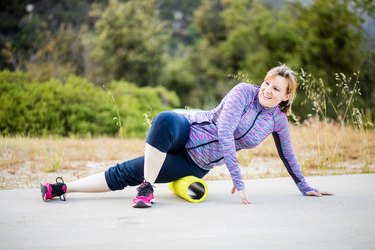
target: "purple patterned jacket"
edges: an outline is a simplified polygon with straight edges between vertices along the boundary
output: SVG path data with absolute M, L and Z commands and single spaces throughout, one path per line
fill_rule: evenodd
M 190 156 L 197 165 L 204 169 L 209 170 L 218 165 L 226 164 L 232 178 L 234 186 L 239 190 L 243 190 L 245 188 L 236 156 L 236 151 L 243 149 L 253 148 L 259 145 L 266 137 L 272 133 L 279 155 L 289 173 L 299 189 L 304 195 L 309 191 L 313 190 L 318 191 L 309 186 L 304 177 L 292 148 L 287 117 L 278 107 L 272 108 L 266 108 L 260 105 L 258 98 L 259 87 L 248 83 L 239 83 L 226 95 L 217 107 L 209 111 L 198 112 L 194 114 L 185 114 L 191 125 L 190 135 L 187 143 L 186 148 Z

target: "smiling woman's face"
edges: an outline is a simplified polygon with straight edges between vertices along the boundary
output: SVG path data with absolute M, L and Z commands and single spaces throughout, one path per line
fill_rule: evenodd
M 282 101 L 285 101 L 289 99 L 290 95 L 291 94 L 287 94 L 288 83 L 286 79 L 281 76 L 277 75 L 274 77 L 266 80 L 262 83 L 258 96 L 260 104 L 264 107 L 271 108 L 278 106 Z

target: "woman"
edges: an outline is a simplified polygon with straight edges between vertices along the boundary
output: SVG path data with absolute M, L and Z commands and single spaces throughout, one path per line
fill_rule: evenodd
M 133 208 L 151 207 L 154 200 L 152 184 L 170 182 L 185 176 L 191 175 L 201 178 L 209 172 L 214 166 L 226 164 L 232 178 L 233 183 L 232 194 L 237 190 L 244 204 L 250 204 L 245 192 L 245 188 L 236 156 L 236 151 L 246 148 L 252 148 L 258 146 L 268 135 L 272 134 L 280 157 L 292 178 L 303 195 L 313 196 L 334 195 L 329 192 L 322 192 L 309 186 L 302 173 L 291 145 L 287 116 L 290 112 L 297 86 L 296 73 L 285 65 L 281 65 L 270 70 L 265 77 L 264 81 L 260 87 L 245 83 L 239 83 L 226 95 L 217 107 L 209 111 L 199 112 L 195 114 L 180 114 L 173 112 L 163 112 L 156 116 L 146 139 L 145 156 L 122 163 L 110 168 L 105 172 L 94 175 L 66 184 L 61 180 L 56 179 L 56 184 L 41 184 L 42 199 L 46 201 L 56 196 L 65 201 L 65 193 L 72 192 L 100 192 L 120 190 L 128 186 L 141 185 L 137 188 L 138 194 L 133 200 Z

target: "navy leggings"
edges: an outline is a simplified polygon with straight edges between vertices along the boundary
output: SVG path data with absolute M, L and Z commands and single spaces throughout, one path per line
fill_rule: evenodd
M 168 112 L 162 112 L 157 115 L 153 121 L 146 140 L 147 143 L 161 151 L 167 153 L 165 161 L 156 180 L 156 183 L 167 183 L 178 179 L 182 177 L 192 175 L 201 178 L 209 171 L 201 168 L 192 161 L 185 148 L 185 145 L 189 137 L 190 127 L 188 120 L 183 115 L 170 111 Z M 112 191 L 124 189 L 127 186 L 135 186 L 141 184 L 144 178 L 144 156 L 142 156 L 116 165 L 110 168 L 105 172 L 105 176 L 108 186 Z

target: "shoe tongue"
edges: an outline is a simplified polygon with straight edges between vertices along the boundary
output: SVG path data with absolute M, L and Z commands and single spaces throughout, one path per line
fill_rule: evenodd
M 142 196 L 147 196 L 151 193 L 153 192 L 153 188 L 151 184 L 148 182 L 143 182 L 139 187 L 137 190 L 139 192 L 138 194 Z
M 152 185 L 150 183 L 145 181 L 146 182 L 141 183 L 140 187 L 145 188 L 146 188 Z

